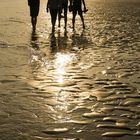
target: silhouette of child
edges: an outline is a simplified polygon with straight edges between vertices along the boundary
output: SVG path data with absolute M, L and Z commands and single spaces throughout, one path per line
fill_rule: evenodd
M 36 30 L 37 18 L 38 14 L 39 14 L 40 0 L 28 0 L 28 4 L 30 8 L 30 13 L 31 19 L 32 27 L 34 31 Z
M 65 28 L 64 26 L 65 30 L 67 26 L 67 14 L 68 4 L 68 0 L 60 0 L 60 7 L 58 17 L 58 27 L 60 27 L 60 22 L 62 17 L 62 13 L 64 10 L 64 16 Z
M 82 5 L 83 3 L 84 8 L 84 12 L 87 12 L 86 5 L 85 6 L 85 1 L 83 0 L 70 0 L 70 7 L 69 5 L 70 9 L 68 10 L 72 11 L 73 15 L 72 21 L 73 27 L 74 30 L 75 28 L 75 19 L 77 14 L 77 12 L 80 17 L 83 25 L 83 29 L 85 29 L 84 19 L 83 16 Z

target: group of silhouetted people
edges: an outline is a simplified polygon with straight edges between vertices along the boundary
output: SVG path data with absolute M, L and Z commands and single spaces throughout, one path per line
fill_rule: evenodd
M 64 18 L 65 25 L 64 27 L 66 30 L 67 26 L 67 12 L 69 8 L 69 12 L 72 12 L 73 17 L 72 20 L 73 31 L 75 28 L 75 19 L 77 14 L 77 12 L 80 17 L 82 22 L 83 28 L 84 29 L 85 27 L 83 15 L 83 12 L 87 12 L 88 10 L 86 8 L 85 1 L 83 0 L 48 0 L 46 10 L 48 12 L 50 12 L 52 28 L 52 32 L 56 31 L 55 30 L 55 27 L 57 18 L 58 16 L 58 27 L 60 27 L 60 24 L 61 18 Z M 36 30 L 37 18 L 37 17 L 39 13 L 40 4 L 40 0 L 28 0 L 28 4 L 30 8 L 30 12 L 32 27 L 34 31 Z M 83 10 L 82 7 L 82 6 L 84 6 Z M 68 5 L 69 2 L 69 7 Z M 63 12 L 63 16 L 62 14 Z

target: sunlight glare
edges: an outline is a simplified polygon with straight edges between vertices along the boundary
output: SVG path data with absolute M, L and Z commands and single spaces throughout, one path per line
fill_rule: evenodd
M 71 56 L 68 54 L 57 53 L 56 58 L 55 65 L 57 69 L 57 67 L 60 68 L 60 67 L 63 68 L 71 61 Z
M 54 78 L 56 78 L 58 83 L 64 83 L 64 74 L 66 74 L 66 67 L 72 60 L 72 58 L 70 54 L 57 53 L 56 56 L 55 62 L 55 66 L 56 72 L 55 70 L 56 74 L 56 77 Z

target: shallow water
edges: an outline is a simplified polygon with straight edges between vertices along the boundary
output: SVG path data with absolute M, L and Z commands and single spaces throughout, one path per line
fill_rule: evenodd
M 50 15 L 45 13 L 46 1 L 41 1 L 41 9 L 36 33 L 32 33 L 30 23 L 29 10 L 25 1 L 20 1 L 16 0 L 16 6 L 12 1 L 6 0 L 1 0 L 0 5 L 1 10 L 0 15 L 0 100 L 1 104 L 0 109 L 0 140 L 72 140 L 76 139 L 85 140 L 139 140 L 140 138 L 140 85 L 140 58 L 139 54 L 140 50 L 140 3 L 113 2 L 109 1 L 106 3 L 103 2 L 87 1 L 87 6 L 89 10 L 84 16 L 86 25 L 86 29 L 82 30 L 80 19 L 77 16 L 76 25 L 76 29 L 73 33 L 71 26 L 71 13 L 68 13 L 68 27 L 66 33 L 63 28 L 63 21 L 60 29 L 56 28 L 55 34 L 51 34 Z

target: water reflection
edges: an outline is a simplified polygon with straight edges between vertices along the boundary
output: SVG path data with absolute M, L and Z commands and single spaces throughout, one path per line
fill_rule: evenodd
M 52 53 L 54 53 L 62 51 L 68 48 L 67 47 L 68 42 L 67 44 L 68 39 L 67 35 L 67 31 L 65 29 L 64 34 L 62 31 L 61 33 L 59 29 L 57 33 L 54 33 L 54 32 L 50 34 L 50 46 Z
M 69 51 L 67 50 L 69 50 L 68 46 L 68 42 L 67 31 L 61 32 L 58 30 L 58 31 L 55 35 L 54 33 L 50 34 L 50 47 L 51 51 L 54 56 L 53 67 L 54 65 L 54 80 L 55 78 L 57 83 L 58 82 L 60 84 L 64 84 L 64 82 L 65 76 L 67 72 L 66 71 L 68 65 L 71 64 L 74 56 L 74 54 L 73 54 Z
M 43 71 L 40 69 L 44 68 L 42 69 L 46 68 L 44 69 L 48 68 L 46 67 L 48 63 L 47 62 L 46 52 L 45 54 L 41 49 L 39 45 L 40 45 L 39 42 L 39 36 L 34 30 L 31 34 L 30 47 L 31 45 L 30 50 L 30 61 L 32 72 L 32 74 L 34 74 L 36 80 L 37 78 L 37 74 L 38 76 L 39 71 Z
M 57 112 L 54 115 L 54 117 L 57 123 L 60 123 L 68 121 L 70 118 L 70 114 L 67 113 L 70 105 L 69 101 L 71 97 L 71 93 L 65 92 L 65 88 L 72 82 L 72 78 L 71 80 L 68 75 L 69 75 L 68 70 L 72 68 L 71 64 L 72 64 L 75 58 L 75 54 L 71 53 L 69 49 L 70 49 L 68 41 L 67 31 L 62 32 L 58 31 L 55 35 L 54 33 L 51 39 L 51 49 L 53 50 L 53 54 L 55 51 L 53 64 L 54 68 L 53 75 L 53 80 L 56 84 L 56 87 L 59 87 L 58 93 L 55 96 L 55 100 L 57 103 L 58 104 L 54 107 Z
M 56 111 L 56 115 L 55 113 L 54 116 L 55 122 L 60 123 L 66 122 L 70 119 L 70 115 L 66 112 L 68 112 L 69 104 L 70 95 L 64 92 L 59 92 L 59 95 L 58 93 L 56 97 L 55 95 L 55 99 L 57 103 L 58 104 L 54 107 Z
M 37 33 L 33 31 L 31 34 L 31 38 L 30 43 L 31 47 L 30 51 L 31 55 L 30 53 L 31 56 L 30 61 L 32 68 L 33 66 L 32 70 L 37 69 L 39 63 L 38 62 L 39 58 L 38 54 L 39 46 L 38 41 L 38 37 Z
M 39 48 L 38 38 L 38 34 L 34 31 L 32 31 L 31 36 L 31 44 L 32 48 L 33 48 L 38 50 Z
M 49 37 L 50 39 L 50 48 L 52 53 L 58 52 L 57 51 L 57 42 L 56 37 L 54 33 L 51 33 Z
M 57 34 L 58 36 L 58 47 L 64 49 L 66 49 L 68 44 L 68 40 L 67 31 L 65 30 L 63 34 L 62 36 L 62 34 L 59 30 Z
M 54 63 L 55 70 L 56 74 L 55 79 L 57 79 L 57 82 L 61 84 L 64 83 L 65 76 L 67 72 L 66 73 L 67 67 L 72 61 L 72 59 L 73 59 L 71 54 L 67 53 L 57 53 L 55 57 L 56 57 Z
M 70 51 L 69 52 L 68 41 L 67 32 L 59 32 L 59 31 L 56 33 L 51 33 L 49 37 L 50 41 L 50 47 L 46 46 L 45 50 L 46 49 L 50 50 L 48 54 L 46 50 L 47 55 L 43 55 L 43 48 L 39 44 L 39 38 L 37 33 L 32 33 L 31 36 L 31 63 L 33 72 L 32 75 L 32 80 L 29 81 L 30 85 L 31 85 L 37 89 L 42 93 L 42 96 L 47 96 L 45 95 L 49 93 L 49 97 L 51 94 L 51 98 L 45 99 L 46 103 L 45 101 L 46 106 L 51 106 L 51 104 L 54 111 L 55 109 L 55 112 L 52 111 L 52 118 L 57 122 L 65 122 L 70 118 L 68 113 L 67 115 L 69 105 L 69 101 L 71 97 L 71 93 L 65 91 L 66 87 L 71 87 L 73 84 L 73 82 L 69 75 L 69 70 L 73 67 L 72 64 L 75 59 L 75 54 Z
M 86 34 L 85 30 L 81 30 L 83 31 L 80 33 L 78 31 L 78 34 L 75 30 L 71 38 L 72 42 L 72 46 L 79 46 L 83 48 L 88 45 L 86 44 L 89 44 L 89 41 L 87 37 L 86 38 Z M 90 41 L 90 43 L 91 43 L 91 42 Z

